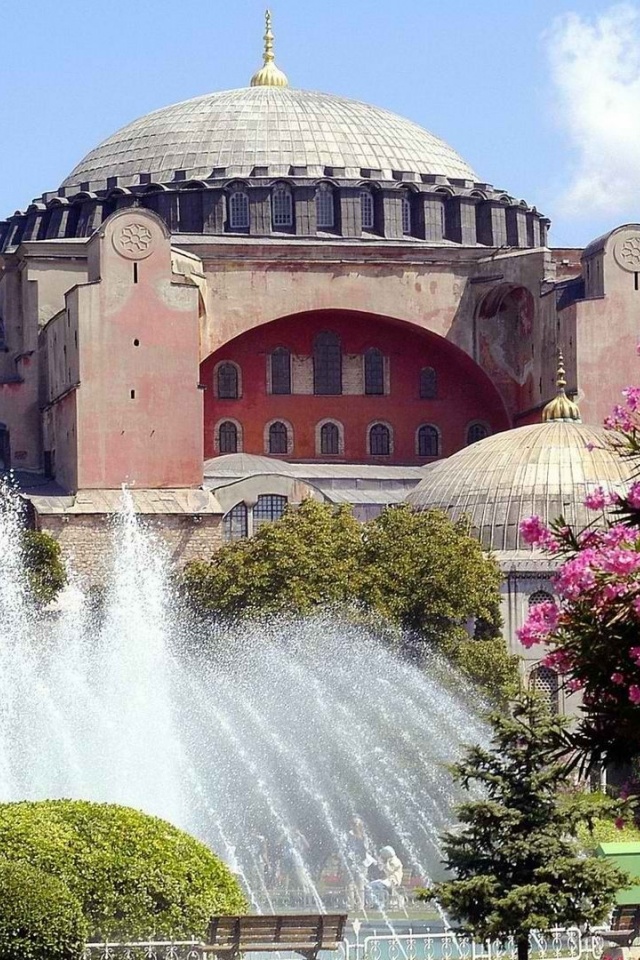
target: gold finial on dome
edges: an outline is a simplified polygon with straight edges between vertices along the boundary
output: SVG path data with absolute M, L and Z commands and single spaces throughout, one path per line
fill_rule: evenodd
M 274 37 L 271 26 L 271 12 L 267 9 L 265 15 L 265 20 L 266 28 L 264 38 L 265 44 L 263 58 L 263 66 L 255 73 L 251 79 L 251 86 L 261 86 L 284 87 L 288 86 L 288 77 L 275 65 L 275 58 L 273 50 L 273 45 Z
M 556 383 L 557 387 L 557 394 L 550 402 L 545 405 L 542 412 L 542 419 L 544 422 L 551 421 L 566 421 L 581 422 L 581 417 L 578 405 L 567 396 L 565 391 L 566 383 L 566 377 L 563 354 L 558 349 L 558 362 Z

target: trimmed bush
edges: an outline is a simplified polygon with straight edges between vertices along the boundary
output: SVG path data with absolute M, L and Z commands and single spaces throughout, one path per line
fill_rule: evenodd
M 165 821 L 126 807 L 68 800 L 0 804 L 0 850 L 7 859 L 25 861 L 34 867 L 59 878 L 80 902 L 91 938 L 128 940 L 151 938 L 184 939 L 204 936 L 210 915 L 243 913 L 245 901 L 237 881 L 220 859 L 199 841 Z
M 35 868 L 26 863 L 0 860 L 0 960 L 78 960 L 82 956 L 86 931 L 86 923 L 79 903 L 62 881 Z
M 62 560 L 60 544 L 50 535 L 44 532 L 27 529 L 22 532 L 22 540 L 23 560 L 30 590 L 35 600 L 43 605 L 53 601 L 65 585 L 67 580 L 64 564 Z

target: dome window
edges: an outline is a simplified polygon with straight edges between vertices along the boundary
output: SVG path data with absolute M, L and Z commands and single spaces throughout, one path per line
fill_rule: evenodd
M 372 192 L 364 188 L 360 193 L 360 200 L 362 224 L 362 230 L 374 230 L 374 200 Z
M 329 184 L 323 183 L 318 186 L 315 194 L 316 216 L 317 227 L 321 229 L 333 228 L 335 224 L 334 193 L 332 188 Z
M 247 229 L 250 223 L 249 210 L 249 199 L 247 193 L 242 190 L 236 190 L 229 196 L 229 225 L 231 229 Z
M 271 199 L 272 217 L 272 224 L 274 228 L 283 227 L 291 227 L 293 224 L 293 202 L 292 193 L 289 187 L 285 184 L 277 184 L 273 190 Z
M 277 395 L 287 395 L 291 394 L 291 355 L 289 350 L 284 347 L 278 347 L 271 353 L 270 360 L 271 388 L 270 393 Z
M 261 526 L 266 523 L 278 521 L 283 515 L 288 503 L 288 498 L 283 495 L 266 494 L 258 496 L 257 502 L 253 510 L 253 533 L 256 533 Z
M 435 426 L 426 424 L 419 427 L 417 438 L 418 456 L 423 457 L 435 457 L 439 456 L 440 450 L 440 438 L 438 429 Z
M 339 455 L 340 451 L 340 427 L 334 422 L 325 422 L 320 429 L 320 454 L 326 456 L 332 456 Z
M 437 375 L 435 369 L 431 367 L 425 367 L 420 371 L 419 392 L 420 399 L 436 399 L 437 395 Z
M 248 511 L 246 503 L 242 502 L 237 504 L 224 516 L 223 521 L 224 538 L 228 541 L 236 540 L 248 537 Z
M 220 424 L 218 432 L 218 448 L 220 454 L 230 454 L 238 452 L 238 430 L 236 424 L 232 421 L 227 420 Z
M 365 392 L 366 395 L 384 395 L 384 359 L 381 351 L 376 348 L 371 348 L 366 351 L 364 358 Z
M 557 672 L 553 669 L 543 665 L 534 668 L 531 672 L 529 679 L 530 688 L 540 694 L 547 704 L 551 713 L 556 714 L 559 712 L 559 680 Z
M 369 434 L 369 454 L 372 456 L 389 456 L 391 452 L 391 433 L 390 429 L 386 424 L 380 423 L 376 423 L 370 427 Z
M 538 590 L 531 594 L 528 599 L 528 604 L 529 608 L 547 602 L 554 602 L 553 595 L 544 590 Z
M 238 368 L 234 363 L 228 362 L 223 362 L 218 365 L 215 376 L 216 380 L 216 395 L 218 399 L 238 399 L 240 394 L 239 387 L 239 373 Z
M 341 343 L 339 337 L 331 331 L 325 331 L 320 333 L 315 337 L 313 351 L 314 389 L 314 395 L 342 395 L 342 362 Z
M 288 454 L 289 438 L 288 430 L 286 424 L 281 421 L 276 421 L 270 425 L 268 436 L 268 452 L 272 455 L 284 455 Z
M 489 436 L 490 431 L 486 424 L 478 421 L 472 423 L 468 425 L 466 438 L 467 446 L 485 439 Z
M 409 194 L 406 190 L 402 198 L 402 229 L 403 235 L 411 235 L 412 231 L 411 202 Z

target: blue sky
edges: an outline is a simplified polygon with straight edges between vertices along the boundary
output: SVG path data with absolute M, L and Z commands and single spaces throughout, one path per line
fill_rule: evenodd
M 442 136 L 474 167 L 480 178 L 532 203 L 553 220 L 551 240 L 554 245 L 581 245 L 618 223 L 640 220 L 640 0 L 610 4 L 605 0 L 407 0 L 400 4 L 377 0 L 272 0 L 277 59 L 293 85 L 354 97 L 394 110 Z M 0 137 L 0 216 L 6 216 L 44 191 L 54 189 L 86 152 L 121 126 L 151 110 L 210 91 L 245 86 L 261 58 L 264 0 L 176 0 L 33 0 L 19 5 L 0 0 Z

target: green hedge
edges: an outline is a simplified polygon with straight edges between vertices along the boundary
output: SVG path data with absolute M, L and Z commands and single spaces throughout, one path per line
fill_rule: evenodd
M 37 602 L 46 604 L 54 600 L 67 582 L 66 571 L 62 560 L 60 544 L 48 533 L 26 529 L 22 533 L 22 541 L 23 561 L 31 593 Z
M 80 904 L 62 881 L 35 868 L 26 863 L 0 860 L 0 960 L 78 960 L 82 955 L 87 928 Z
M 6 859 L 24 861 L 36 868 L 59 878 L 80 902 L 90 936 L 102 939 L 186 938 L 203 936 L 210 915 L 243 913 L 245 901 L 237 881 L 220 859 L 203 844 L 165 821 L 126 807 L 82 801 L 61 800 L 0 804 L 0 849 Z

